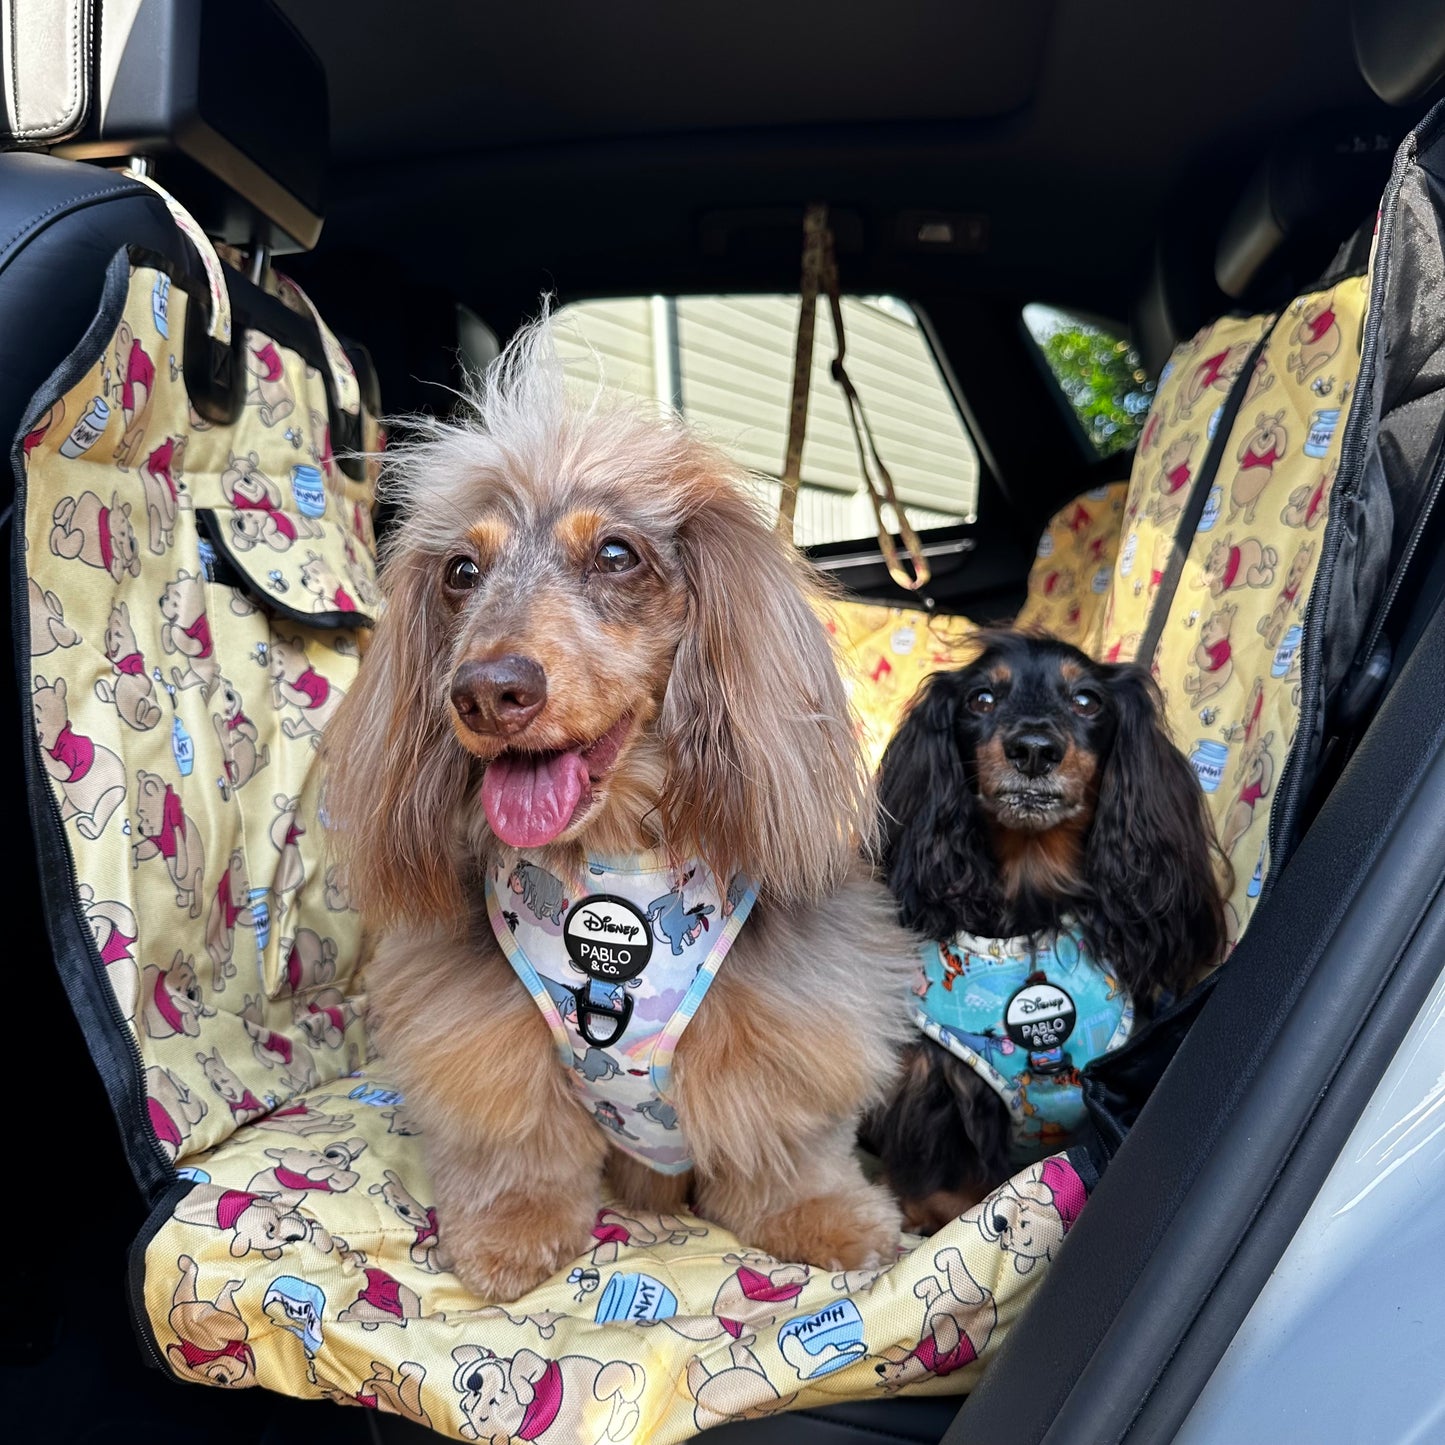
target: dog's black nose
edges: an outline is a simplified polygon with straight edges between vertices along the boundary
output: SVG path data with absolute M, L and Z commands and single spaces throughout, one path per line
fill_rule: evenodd
M 546 673 L 534 660 L 515 654 L 508 654 L 492 660 L 463 662 L 452 679 L 451 700 L 462 723 L 473 732 L 509 736 L 521 730 L 542 710 L 547 696 Z
M 1042 777 L 1053 771 L 1063 759 L 1064 745 L 1052 734 L 1036 728 L 1025 728 L 1007 738 L 1003 745 L 1004 754 L 1018 772 L 1031 779 Z

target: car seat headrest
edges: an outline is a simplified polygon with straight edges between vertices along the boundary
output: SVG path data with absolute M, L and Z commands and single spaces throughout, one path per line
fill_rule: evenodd
M 52 0 L 45 4 L 25 3 L 21 0 L 0 0 L 0 31 L 8 43 L 4 70 L 0 74 L 0 149 L 27 149 L 44 147 L 75 135 L 85 120 L 90 101 L 90 67 L 75 62 L 85 54 L 91 6 L 83 0 Z
M 1215 254 L 1214 275 L 1220 290 L 1238 303 L 1268 305 L 1310 283 L 1323 270 L 1340 245 L 1372 212 L 1384 189 L 1402 126 L 1386 114 L 1351 115 L 1313 119 L 1308 127 L 1277 140 L 1255 170 L 1224 225 Z
M 1351 25 L 1356 61 L 1366 82 L 1380 98 L 1393 106 L 1406 106 L 1421 101 L 1445 76 L 1445 11 L 1436 0 L 1351 0 Z
M 1228 299 L 1220 295 L 1211 275 L 1208 241 L 1196 226 L 1163 230 L 1156 236 L 1144 281 L 1136 297 L 1130 317 L 1130 333 L 1147 373 L 1156 377 L 1177 343 L 1228 308 Z
M 75 36 L 88 45 L 91 93 L 83 121 L 48 143 L 56 153 L 82 159 L 145 157 L 154 161 L 156 177 L 185 202 L 201 226 L 216 239 L 247 248 L 258 242 L 280 254 L 313 247 L 322 227 L 324 170 L 329 144 L 329 111 L 326 78 L 319 59 L 270 0 L 108 0 L 99 6 L 99 23 L 79 26 Z M 78 0 L 28 9 L 89 13 L 93 7 Z

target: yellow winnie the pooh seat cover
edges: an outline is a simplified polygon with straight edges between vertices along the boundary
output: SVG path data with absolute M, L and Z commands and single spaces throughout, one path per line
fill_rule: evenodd
M 1043 1275 L 1085 1200 L 1087 1164 L 1061 1154 L 1016 1176 L 982 1204 L 878 1274 L 834 1275 L 749 1252 L 745 1242 L 692 1217 L 602 1211 L 587 1255 L 505 1311 L 469 1294 L 448 1271 L 419 1137 L 367 1040 L 362 936 L 346 882 L 328 865 L 315 743 L 359 667 L 375 592 L 370 473 L 332 455 L 331 431 L 345 422 L 370 450 L 379 442 L 347 357 L 293 287 L 268 279 L 295 324 L 264 330 L 231 308 L 226 280 L 203 236 L 187 228 L 211 274 L 209 292 L 151 254 L 117 254 L 91 331 L 31 409 L 18 444 L 37 807 L 57 961 L 113 1096 L 136 1172 L 153 1206 L 134 1272 L 152 1359 L 186 1382 L 251 1387 L 395 1411 L 458 1438 L 676 1441 L 712 1423 L 821 1402 L 967 1389 Z M 234 332 L 245 398 L 234 421 L 206 420 L 186 392 L 188 322 L 197 307 L 218 347 Z
M 1227 910 L 1230 943 L 1238 942 L 1270 870 L 1270 824 L 1279 776 L 1293 745 L 1302 705 L 1301 640 L 1361 358 L 1368 289 L 1366 276 L 1353 276 L 1297 299 L 1276 315 L 1222 320 L 1177 347 L 1165 370 L 1137 452 L 1124 514 L 1125 524 L 1103 622 L 1100 654 L 1108 660 L 1132 660 L 1152 623 L 1158 636 L 1152 656 L 1137 658 L 1153 668 L 1174 740 L 1192 759 L 1235 879 Z M 1208 486 L 1193 534 L 1182 539 L 1176 589 L 1163 616 L 1155 604 L 1169 567 L 1188 492 Z M 1215 463 L 1211 475 L 1198 476 L 1208 460 Z

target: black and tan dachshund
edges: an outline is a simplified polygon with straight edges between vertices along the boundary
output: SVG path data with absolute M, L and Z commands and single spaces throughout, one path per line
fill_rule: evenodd
M 943 944 L 963 933 L 990 938 L 1045 937 L 1066 921 L 1089 956 L 1100 961 L 1142 1012 L 1162 994 L 1182 991 L 1222 955 L 1225 937 L 1221 881 L 1227 874 L 1195 774 L 1165 731 L 1157 689 L 1143 668 L 1102 664 L 1056 639 L 1007 631 L 984 634 L 981 653 L 969 667 L 928 677 L 880 764 L 886 877 L 906 926 Z M 1010 1171 L 1010 1116 L 1001 1096 L 967 1063 L 922 1034 L 909 1048 L 899 1089 L 865 1132 L 915 1228 L 937 1227 L 1004 1179 Z

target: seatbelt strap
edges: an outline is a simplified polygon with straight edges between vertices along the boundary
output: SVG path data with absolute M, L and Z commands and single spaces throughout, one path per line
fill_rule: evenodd
M 1233 427 L 1253 378 L 1257 362 L 1280 320 L 1277 314 L 1272 317 L 1252 349 L 1222 408 L 1217 426 L 1199 473 L 1194 480 L 1175 533 L 1169 560 L 1151 608 L 1147 625 L 1135 659 L 1152 671 L 1156 652 L 1202 515 L 1229 442 Z
M 830 370 L 843 393 L 856 446 L 860 468 L 873 510 L 879 543 L 888 572 L 897 585 L 906 590 L 919 590 L 931 580 L 931 568 L 923 552 L 922 545 L 897 496 L 891 476 L 880 456 L 860 398 L 845 368 L 846 343 L 836 267 L 832 260 L 832 233 L 827 238 L 827 262 L 824 273 L 828 291 L 837 349 Z M 883 510 L 885 504 L 891 508 L 912 572 L 905 570 Z M 870 473 L 870 460 L 876 477 Z
M 864 483 L 873 510 L 880 549 L 889 574 L 899 587 L 915 592 L 931 581 L 931 570 L 919 540 L 896 493 L 892 478 L 880 455 L 862 403 L 846 369 L 846 341 L 834 239 L 824 206 L 812 205 L 805 215 L 800 321 L 795 356 L 792 405 L 779 508 L 779 527 L 792 538 L 805 432 L 818 291 L 827 292 L 836 345 L 830 373 L 843 394 Z M 885 505 L 891 507 L 911 570 L 906 570 L 883 510 Z

